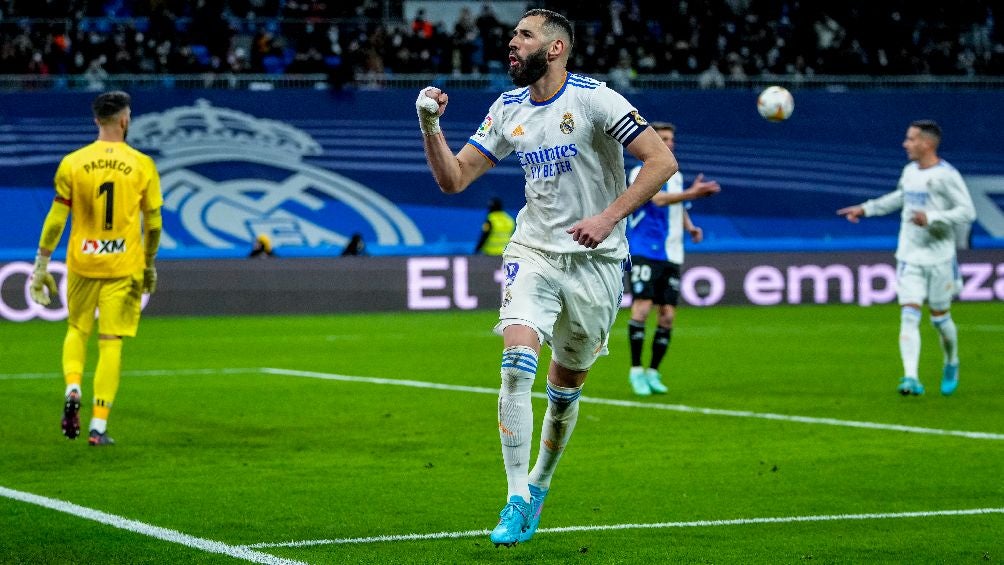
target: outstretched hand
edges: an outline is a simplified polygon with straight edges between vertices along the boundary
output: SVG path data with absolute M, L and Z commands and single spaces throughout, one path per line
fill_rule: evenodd
M 853 223 L 859 223 L 860 218 L 864 216 L 864 209 L 860 206 L 852 206 L 848 207 L 842 208 L 835 212 L 839 215 L 846 217 L 847 220 Z
M 693 194 L 695 198 L 700 198 L 710 196 L 721 191 L 721 187 L 717 181 L 703 181 L 704 177 L 703 173 L 699 173 L 696 177 L 692 184 L 688 190 Z

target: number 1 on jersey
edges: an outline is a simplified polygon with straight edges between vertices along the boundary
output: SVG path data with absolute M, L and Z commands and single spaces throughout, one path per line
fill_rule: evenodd
M 105 207 L 104 221 L 103 230 L 109 230 L 113 229 L 114 200 L 114 182 L 105 182 L 99 186 L 99 196 L 107 194 L 106 198 Z

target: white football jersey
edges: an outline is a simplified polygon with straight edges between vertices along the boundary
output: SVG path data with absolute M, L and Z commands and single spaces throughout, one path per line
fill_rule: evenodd
M 515 232 L 511 240 L 532 248 L 557 253 L 594 253 L 615 259 L 624 259 L 628 253 L 624 222 L 619 222 L 612 233 L 594 250 L 578 244 L 566 231 L 580 220 L 599 214 L 627 189 L 623 150 L 648 124 L 624 98 L 601 82 L 569 72 L 562 87 L 545 101 L 532 100 L 528 87 L 504 92 L 494 103 L 483 122 L 468 142 L 494 164 L 511 153 L 515 155 L 524 171 L 526 204 L 518 214 Z
M 972 222 L 976 217 L 974 205 L 965 183 L 958 171 L 946 161 L 941 160 L 935 165 L 922 170 L 915 161 L 907 164 L 904 168 L 896 190 L 881 197 L 862 203 L 866 216 L 884 215 L 901 208 L 902 225 L 900 229 L 896 258 L 902 262 L 919 265 L 931 265 L 954 259 L 956 252 L 954 225 Z M 929 225 L 922 227 L 914 224 L 911 220 L 915 211 L 925 211 Z

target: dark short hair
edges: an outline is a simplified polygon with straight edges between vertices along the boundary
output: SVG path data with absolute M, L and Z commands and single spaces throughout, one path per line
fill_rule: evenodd
M 650 122 L 650 126 L 656 131 L 665 130 L 675 132 L 676 127 L 673 123 L 667 122 Z
M 551 31 L 559 30 L 567 35 L 569 39 L 569 53 L 574 42 L 574 33 L 572 23 L 562 14 L 547 9 L 537 8 L 527 11 L 521 18 L 525 18 L 538 15 L 544 19 L 544 27 L 551 28 Z
M 942 131 L 940 126 L 933 120 L 916 120 L 910 123 L 910 127 L 916 127 L 922 132 L 934 138 L 936 143 L 940 143 L 942 136 Z
M 121 91 L 112 91 L 100 94 L 94 100 L 92 104 L 92 109 L 94 117 L 100 122 L 105 122 L 111 119 L 127 108 L 131 106 L 131 98 L 128 93 Z

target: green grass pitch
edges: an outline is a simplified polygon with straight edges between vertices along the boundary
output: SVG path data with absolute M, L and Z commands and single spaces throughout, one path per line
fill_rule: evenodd
M 0 562 L 9 563 L 442 563 L 1004 563 L 1004 399 L 1001 376 L 1004 335 L 1004 303 L 964 304 L 952 308 L 961 335 L 961 385 L 952 398 L 939 395 L 941 356 L 936 335 L 924 316 L 921 374 L 928 393 L 905 399 L 894 392 L 901 370 L 897 346 L 899 315 L 896 307 L 814 306 L 762 308 L 681 308 L 664 370 L 670 394 L 641 399 L 630 394 L 625 311 L 614 328 L 610 356 L 600 359 L 587 380 L 576 431 L 555 476 L 537 537 L 513 548 L 495 548 L 481 531 L 492 527 L 506 494 L 495 416 L 501 339 L 491 333 L 495 312 L 220 318 L 145 318 L 138 337 L 125 345 L 123 379 L 108 428 L 119 444 L 100 449 L 61 437 L 59 423 L 63 386 L 59 368 L 64 323 L 0 324 L 0 433 Z M 88 402 L 97 350 L 91 340 L 84 386 Z M 36 494 L 69 513 L 12 497 L 11 492 Z M 94 513 L 136 526 L 118 528 L 93 518 Z M 545 400 L 534 398 L 536 439 Z M 533 390 L 543 392 L 543 374 Z

